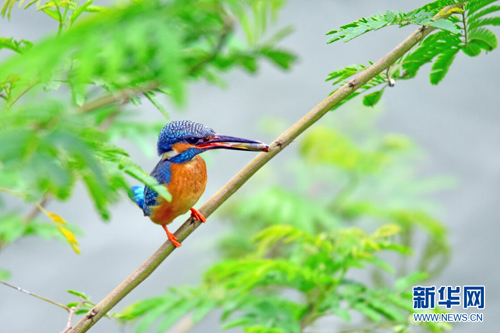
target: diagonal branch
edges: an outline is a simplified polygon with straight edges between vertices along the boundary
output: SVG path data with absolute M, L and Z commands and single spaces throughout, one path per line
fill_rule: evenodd
M 270 146 L 270 152 L 259 154 L 216 193 L 200 208 L 200 212 L 207 217 L 211 214 L 230 197 L 252 176 L 264 165 L 280 152 L 302 133 L 321 118 L 331 109 L 373 78 L 394 63 L 435 29 L 434 27 L 424 26 L 415 31 L 394 49 L 324 100 L 311 110 L 301 119 L 276 139 Z M 114 290 L 85 315 L 68 333 L 79 333 L 86 332 L 122 299 L 150 275 L 175 249 L 171 242 L 167 241 L 133 273 L 128 277 Z M 190 218 L 174 233 L 181 242 L 199 227 L 200 222 Z M 441 11 L 437 19 L 446 17 L 450 15 L 447 11 Z

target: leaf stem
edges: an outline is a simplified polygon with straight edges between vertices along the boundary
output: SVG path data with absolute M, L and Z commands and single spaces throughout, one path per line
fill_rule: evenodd
M 57 35 L 59 37 L 62 32 L 62 31 L 64 24 L 63 25 L 64 20 L 62 15 L 61 14 L 60 8 L 57 0 L 53 2 L 55 5 L 57 9 L 57 13 L 59 18 L 59 23 Z M 66 9 L 65 14 L 67 10 L 67 6 Z
M 270 146 L 270 152 L 258 155 L 205 203 L 199 210 L 207 218 L 230 197 L 251 177 L 264 165 L 291 143 L 301 134 L 334 107 L 374 77 L 386 69 L 434 30 L 431 26 L 420 27 L 394 49 L 375 63 L 321 102 L 296 123 L 276 139 Z M 74 333 L 86 332 L 120 301 L 148 277 L 175 249 L 171 242 L 167 241 L 134 272 L 83 317 L 69 332 Z M 174 233 L 179 241 L 183 241 L 200 226 L 200 222 L 190 218 Z
M 462 18 L 464 30 L 464 46 L 466 49 L 468 42 L 468 34 L 466 18 L 466 13 L 465 10 L 462 14 L 463 20 Z

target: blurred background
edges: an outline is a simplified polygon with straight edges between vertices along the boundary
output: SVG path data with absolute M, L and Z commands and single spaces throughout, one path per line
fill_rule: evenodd
M 420 147 L 420 162 L 415 168 L 421 176 L 447 176 L 446 188 L 430 195 L 437 216 L 448 228 L 452 253 L 448 265 L 429 285 L 486 285 L 486 304 L 483 323 L 466 323 L 454 325 L 454 332 L 494 332 L 500 323 L 500 293 L 497 237 L 500 233 L 500 153 L 500 115 L 497 96 L 499 88 L 496 78 L 500 76 L 500 58 L 497 52 L 474 58 L 459 55 L 447 76 L 437 87 L 429 84 L 428 67 L 414 80 L 397 82 L 396 87 L 387 89 L 380 104 L 374 109 L 365 107 L 357 100 L 326 115 L 317 125 L 328 125 L 337 128 L 352 126 L 348 122 L 375 119 L 373 126 L 380 133 L 400 133 L 406 135 Z M 288 73 L 264 63 L 258 74 L 252 75 L 237 70 L 224 76 L 229 84 L 227 90 L 201 83 L 190 86 L 186 106 L 179 110 L 169 107 L 172 120 L 188 119 L 203 123 L 222 133 L 270 142 L 283 130 L 290 126 L 331 92 L 331 85 L 324 80 L 331 71 L 352 64 L 377 60 L 402 41 L 415 27 L 389 28 L 365 35 L 349 43 L 326 44 L 328 31 L 345 23 L 389 9 L 407 11 L 425 2 L 377 1 L 290 0 L 279 16 L 277 27 L 292 25 L 295 31 L 280 44 L 298 55 L 297 62 Z M 74 196 L 65 203 L 50 202 L 48 208 L 81 228 L 85 234 L 79 238 L 82 253 L 78 257 L 65 245 L 36 238 L 25 238 L 0 252 L 0 266 L 12 272 L 11 283 L 62 303 L 71 301 L 66 289 L 84 291 L 95 301 L 100 301 L 166 240 L 161 229 L 142 216 L 142 212 L 125 197 L 113 208 L 111 221 L 103 223 L 95 212 L 84 188 L 79 186 Z M 229 228 L 222 213 L 216 213 L 143 283 L 117 306 L 117 311 L 134 301 L 156 295 L 171 286 L 200 283 L 203 272 L 218 258 L 218 244 Z M 60 309 L 5 287 L 0 287 L 0 332 L 55 332 L 64 326 L 68 315 Z M 291 162 L 298 157 L 299 144 L 293 143 L 244 186 L 240 193 L 228 201 L 240 200 L 268 182 L 281 184 L 292 191 L 299 186 L 295 180 L 275 172 L 283 169 L 285 175 L 293 169 Z M 201 204 L 255 156 L 246 153 L 221 151 L 205 154 L 208 166 L 209 181 Z M 12 21 L 0 20 L 1 35 L 34 40 L 54 30 L 56 23 L 32 10 L 15 10 Z M 150 139 L 148 154 L 129 142 L 120 142 L 132 155 L 132 159 L 146 170 L 151 170 L 157 162 L 154 139 Z M 118 326 L 112 320 L 102 319 L 91 332 L 133 332 L 134 328 Z M 212 314 L 190 332 L 220 332 L 217 314 Z M 150 103 L 142 103 L 140 120 L 161 120 L 162 116 Z M 317 326 L 317 332 L 335 332 L 343 328 L 334 320 L 323 320 Z M 6 200 L 7 204 L 20 205 L 14 197 Z M 174 231 L 184 219 L 180 218 L 171 227 Z M 346 113 L 357 114 L 349 119 Z

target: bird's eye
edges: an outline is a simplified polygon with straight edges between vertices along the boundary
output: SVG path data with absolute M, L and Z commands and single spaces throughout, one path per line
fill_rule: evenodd
M 189 143 L 192 144 L 196 144 L 199 140 L 198 138 L 194 137 L 189 137 L 185 140 Z

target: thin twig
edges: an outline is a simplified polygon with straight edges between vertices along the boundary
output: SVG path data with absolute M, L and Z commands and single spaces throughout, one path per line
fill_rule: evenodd
M 142 93 L 153 90 L 159 87 L 159 84 L 155 83 L 151 83 L 143 87 L 132 89 L 124 89 L 115 93 L 99 97 L 91 101 L 84 104 L 77 109 L 77 112 L 84 113 L 89 112 L 108 105 L 120 102 L 120 103 L 124 103 L 128 102 L 131 98 L 136 96 Z
M 46 298 L 30 292 L 26 290 L 19 287 L 14 286 L 4 281 L 0 281 L 0 283 L 5 285 L 9 287 L 24 293 L 52 304 L 62 308 L 69 312 L 70 312 L 70 309 L 66 306 L 62 304 L 51 300 Z
M 468 40 L 468 32 L 466 20 L 466 14 L 465 10 L 462 14 L 463 21 L 464 35 L 464 47 L 467 48 Z
M 23 219 L 23 223 L 26 225 L 30 223 L 40 212 L 41 211 L 39 207 L 43 207 L 47 204 L 51 197 L 51 196 L 50 192 L 44 195 L 44 196 L 38 204 L 34 205 L 32 209 L 27 213 Z
M 75 312 L 78 310 L 81 305 L 81 303 L 80 303 L 76 306 L 78 307 L 74 307 L 70 308 L 70 309 L 66 326 L 60 333 L 67 333 L 72 327 L 72 323 Z
M 279 137 L 275 141 L 270 147 L 270 152 L 259 154 L 201 207 L 200 212 L 207 218 L 265 164 L 269 161 L 296 138 L 335 106 L 359 88 L 396 61 L 415 45 L 425 38 L 435 28 L 431 27 L 421 27 L 413 33 L 392 51 L 357 76 L 323 101 L 314 108 L 295 124 Z M 175 249 L 171 242 L 167 241 L 145 262 L 113 291 L 100 302 L 85 316 L 80 320 L 70 332 L 75 333 L 87 332 L 93 325 L 122 299 L 150 275 Z M 201 223 L 190 218 L 176 231 L 175 235 L 182 243 Z
M 87 300 L 81 297 L 79 297 L 79 302 L 75 307 L 71 307 L 69 310 L 69 313 L 67 322 L 66 327 L 59 333 L 67 333 L 72 328 L 72 324 L 73 318 L 76 312 L 77 311 L 86 303 L 92 303 Z
M 39 83 L 39 80 L 37 79 L 32 82 L 24 87 L 19 94 L 14 97 L 10 99 L 9 99 L 4 108 L 4 110 L 7 110 L 15 103 L 26 93 L 37 84 Z
M 15 196 L 22 197 L 24 198 L 25 196 L 26 195 L 22 193 L 14 190 L 8 189 L 10 188 L 0 187 L 0 192 L 4 192 Z

